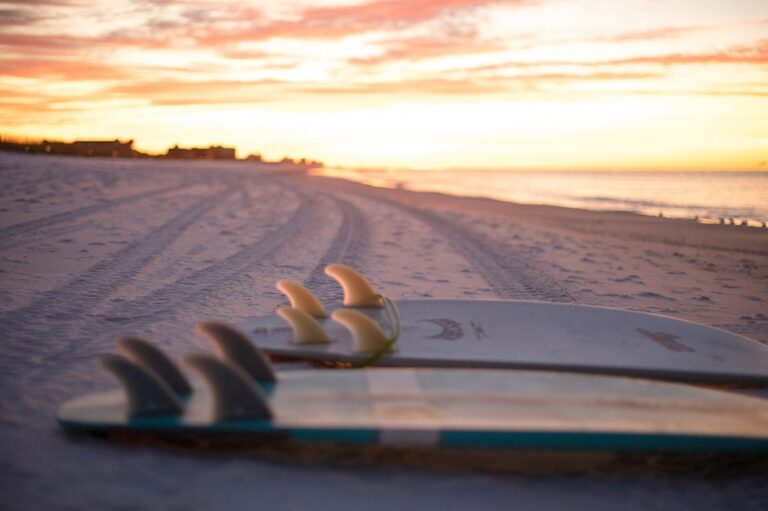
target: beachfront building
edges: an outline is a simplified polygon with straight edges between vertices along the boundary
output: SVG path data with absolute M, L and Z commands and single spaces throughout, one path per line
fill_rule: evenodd
M 136 153 L 133 148 L 133 140 L 122 142 L 116 139 L 105 141 L 100 140 L 90 141 L 76 141 L 71 143 L 59 142 L 53 142 L 45 140 L 41 144 L 45 153 L 56 154 L 83 156 L 110 157 L 114 158 L 121 157 L 133 157 Z
M 171 159 L 196 159 L 219 160 L 235 160 L 235 148 L 231 148 L 220 146 L 211 146 L 207 148 L 182 148 L 177 145 L 168 149 L 165 157 Z

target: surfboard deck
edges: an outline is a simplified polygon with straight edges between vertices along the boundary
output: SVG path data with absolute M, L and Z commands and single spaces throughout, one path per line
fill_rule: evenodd
M 659 315 L 593 306 L 525 301 L 440 300 L 403 300 L 397 302 L 402 328 L 395 351 L 380 358 L 375 364 L 385 366 L 537 369 L 636 376 L 690 382 L 768 384 L 768 347 L 745 337 L 712 327 Z M 267 353 L 314 360 L 359 363 L 368 358 L 369 354 L 353 352 L 351 335 L 344 327 L 329 319 L 319 320 L 332 340 L 327 344 L 294 344 L 291 328 L 276 315 L 252 318 L 243 325 L 247 335 Z M 363 308 L 357 309 L 386 325 L 384 309 Z
M 88 395 L 68 401 L 59 409 L 58 420 L 64 428 L 89 431 L 180 432 L 204 435 L 238 434 L 303 440 L 381 444 L 494 448 L 530 448 L 591 450 L 664 451 L 768 452 L 768 400 L 678 384 L 603 376 L 523 371 L 452 369 L 373 368 L 362 370 L 314 370 L 281 372 L 276 383 L 261 385 L 274 415 L 271 420 L 245 420 L 218 422 L 212 419 L 212 396 L 205 387 L 195 386 L 180 415 L 129 419 L 125 394 L 119 390 Z

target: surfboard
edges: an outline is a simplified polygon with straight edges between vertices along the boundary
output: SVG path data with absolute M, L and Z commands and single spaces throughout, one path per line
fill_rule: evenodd
M 58 411 L 58 421 L 66 429 L 95 432 L 117 431 L 203 435 L 234 435 L 314 441 L 396 445 L 447 446 L 453 447 L 644 451 L 768 452 L 768 400 L 678 384 L 617 377 L 529 371 L 462 369 L 371 368 L 359 370 L 311 370 L 279 372 L 275 381 L 250 384 L 264 406 L 253 408 L 244 394 L 239 406 L 218 391 L 195 385 L 179 399 L 180 407 L 175 411 L 131 414 L 129 400 L 122 389 L 92 394 L 66 402 Z
M 400 334 L 393 348 L 375 361 L 375 365 L 386 366 L 530 369 L 621 375 L 690 382 L 713 383 L 768 384 L 768 347 L 748 338 L 716 328 L 660 315 L 593 306 L 530 301 L 460 300 L 398 300 Z M 326 316 L 314 319 L 326 334 L 325 342 L 297 342 L 291 325 L 276 315 L 254 317 L 244 323 L 244 330 L 253 342 L 269 354 L 316 360 L 361 363 L 369 359 L 371 350 L 360 350 L 353 335 L 344 324 L 327 317 L 346 307 L 333 305 Z M 360 311 L 387 330 L 389 318 L 386 308 L 356 307 Z
M 268 357 L 240 331 L 219 321 L 198 324 L 217 354 L 191 354 L 183 358 L 185 366 L 199 374 L 204 385 L 191 381 L 169 356 L 151 342 L 131 337 L 117 339 L 117 353 L 99 356 L 100 366 L 115 377 L 123 389 L 85 395 L 62 404 L 57 419 L 65 429 L 93 432 L 118 432 L 208 435 L 241 435 L 250 437 L 379 444 L 466 447 L 567 449 L 582 450 L 768 452 L 768 400 L 721 391 L 672 383 L 610 376 L 484 369 L 410 368 L 373 368 L 354 370 L 308 370 L 276 372 Z

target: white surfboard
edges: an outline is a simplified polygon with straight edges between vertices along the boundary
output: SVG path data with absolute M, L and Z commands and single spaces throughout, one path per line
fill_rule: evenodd
M 748 338 L 712 327 L 659 315 L 593 306 L 525 301 L 434 300 L 406 300 L 397 302 L 400 316 L 401 333 L 392 350 L 374 362 L 381 366 L 513 368 L 624 375 L 694 382 L 768 384 L 768 347 Z M 252 318 L 242 326 L 250 339 L 269 354 L 325 361 L 360 363 L 370 358 L 370 352 L 358 351 L 346 326 L 327 317 L 315 318 L 327 335 L 327 342 L 309 343 L 295 341 L 292 326 L 276 315 Z M 386 332 L 388 320 L 385 308 L 356 308 L 379 323 Z M 343 307 L 328 307 L 329 314 Z

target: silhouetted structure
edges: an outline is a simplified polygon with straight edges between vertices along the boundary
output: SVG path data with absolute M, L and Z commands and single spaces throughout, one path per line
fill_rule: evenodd
M 231 148 L 220 146 L 211 146 L 207 148 L 181 148 L 177 145 L 169 149 L 164 157 L 171 159 L 196 159 L 219 160 L 235 160 L 235 148 Z
M 55 154 L 86 156 L 109 157 L 115 158 L 119 157 L 124 158 L 136 156 L 137 152 L 133 148 L 133 140 L 122 142 L 116 139 L 108 141 L 76 141 L 71 143 L 55 142 L 44 140 L 41 145 L 46 153 Z
M 199 160 L 236 160 L 236 149 L 231 147 L 215 146 L 204 148 L 182 148 L 177 145 L 167 150 L 166 154 L 154 156 L 133 149 L 133 140 L 122 142 L 118 139 L 112 140 L 82 140 L 71 142 L 52 141 L 46 140 L 40 141 L 22 137 L 6 136 L 0 134 L 0 150 L 28 153 L 95 157 L 126 158 L 145 158 Z M 261 168 L 297 171 L 304 171 L 313 167 L 323 167 L 322 163 L 314 160 L 285 158 L 279 161 L 267 161 L 259 154 L 253 153 L 242 161 L 258 164 Z

